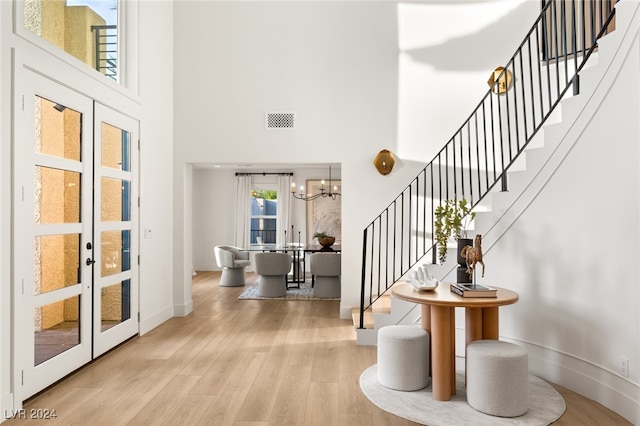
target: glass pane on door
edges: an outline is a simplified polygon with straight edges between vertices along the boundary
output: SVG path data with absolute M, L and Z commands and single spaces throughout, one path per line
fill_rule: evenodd
M 76 172 L 65 170 L 56 169 L 48 167 L 36 166 L 34 171 L 36 184 L 34 189 L 35 203 L 35 208 L 34 215 L 36 224 L 75 223 L 80 223 L 80 209 L 81 193 L 80 182 L 81 174 Z
M 130 255 L 130 243 L 131 239 L 129 230 L 123 230 L 121 231 L 106 231 L 101 233 L 101 277 L 105 277 L 129 270 L 131 262 Z
M 74 296 L 72 297 L 35 308 L 34 316 L 35 328 L 34 340 L 35 352 L 34 365 L 38 365 L 68 350 L 81 343 L 80 334 L 80 296 Z
M 36 96 L 35 105 L 35 152 L 52 156 L 79 161 L 81 153 L 81 120 L 82 114 L 74 110 L 63 105 L 38 96 Z
M 103 222 L 118 221 L 116 222 L 129 220 L 131 212 L 130 187 L 130 181 L 121 179 L 103 177 L 101 187 L 102 208 L 101 219 Z
M 113 285 L 107 286 L 102 289 L 101 304 L 101 331 L 105 331 L 130 318 L 130 280 L 126 279 L 119 283 Z
M 34 295 L 42 294 L 78 284 L 81 280 L 80 255 L 80 234 L 60 234 L 62 235 L 36 236 L 34 244 L 35 254 L 34 265 L 35 269 L 34 284 Z
M 131 158 L 130 133 L 107 123 L 101 123 L 102 149 L 102 166 L 105 167 L 125 171 L 131 171 L 130 156 Z

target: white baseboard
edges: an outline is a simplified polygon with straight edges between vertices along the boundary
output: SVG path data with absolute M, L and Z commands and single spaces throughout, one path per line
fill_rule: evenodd
M 0 416 L 0 423 L 1 423 L 15 416 L 18 410 L 22 408 L 22 406 L 17 406 L 19 407 L 14 406 L 14 397 L 13 393 L 9 393 L 2 396 L 0 400 L 0 407 L 2 412 L 2 416 Z
M 352 307 L 348 306 L 345 306 L 341 304 L 340 307 L 340 319 L 352 319 Z
M 208 263 L 210 264 L 206 264 L 194 265 L 193 269 L 196 271 L 220 271 L 221 269 L 214 263 Z
M 145 318 L 141 318 L 139 326 L 139 334 L 143 335 L 155 328 L 169 319 L 174 316 L 173 314 L 174 310 L 170 305 L 162 310 L 156 313 L 149 317 Z
M 193 312 L 193 302 L 194 301 L 190 300 L 186 303 L 181 305 L 174 305 L 173 314 L 175 316 L 180 317 L 184 317 L 188 315 L 192 312 Z
M 640 425 L 640 386 L 633 382 L 605 368 L 573 356 L 534 344 L 501 336 L 501 340 L 511 341 L 527 348 L 529 352 L 529 369 L 531 373 L 541 378 L 565 387 L 601 404 L 625 418 L 633 424 Z

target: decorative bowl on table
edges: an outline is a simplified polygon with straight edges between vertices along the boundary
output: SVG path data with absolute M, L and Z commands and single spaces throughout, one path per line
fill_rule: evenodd
M 329 247 L 333 245 L 335 242 L 335 237 L 325 236 L 327 237 L 320 237 L 318 238 L 318 242 L 321 246 L 325 247 Z
M 335 237 L 325 232 L 316 232 L 313 234 L 313 238 L 316 238 L 319 244 L 325 248 L 329 247 L 335 243 Z

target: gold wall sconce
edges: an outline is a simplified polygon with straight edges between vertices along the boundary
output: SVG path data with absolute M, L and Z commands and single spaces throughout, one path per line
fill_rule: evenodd
M 487 82 L 493 92 L 493 93 L 500 94 L 504 93 L 511 88 L 512 82 L 512 75 L 510 71 L 501 66 L 496 68 L 492 74 Z M 499 83 L 495 84 L 496 80 Z
M 377 170 L 380 174 L 385 175 L 389 174 L 392 170 L 395 163 L 394 155 L 387 149 L 382 149 L 376 156 L 373 163 Z

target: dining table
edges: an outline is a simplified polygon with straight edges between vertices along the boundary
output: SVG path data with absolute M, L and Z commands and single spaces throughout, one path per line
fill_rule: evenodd
M 250 244 L 247 250 L 255 252 L 278 252 L 291 253 L 293 259 L 292 266 L 292 272 L 287 278 L 287 288 L 300 288 L 300 284 L 306 280 L 306 272 L 304 266 L 306 255 L 312 253 L 334 253 L 339 254 L 341 251 L 341 246 L 336 244 L 328 247 L 317 244 L 310 244 L 306 245 L 299 243 L 289 243 L 283 244 L 268 243 L 264 244 Z

